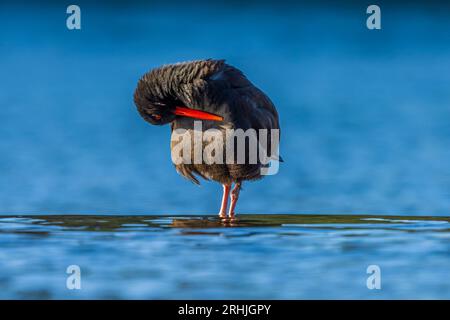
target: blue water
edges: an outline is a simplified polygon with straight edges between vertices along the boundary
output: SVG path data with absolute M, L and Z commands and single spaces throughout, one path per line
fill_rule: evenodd
M 450 214 L 450 6 L 436 3 L 402 5 L 391 1 L 382 5 L 382 30 L 370 31 L 365 27 L 366 6 L 355 1 L 350 4 L 274 4 L 267 0 L 257 4 L 212 4 L 207 1 L 189 4 L 183 2 L 112 4 L 78 1 L 82 11 L 82 31 L 66 30 L 66 4 L 8 4 L 2 1 L 0 16 L 0 298 L 450 298 L 448 218 Z M 222 58 L 239 68 L 274 101 L 278 109 L 282 127 L 281 153 L 285 161 L 278 174 L 253 183 L 245 183 L 236 212 L 254 214 L 226 228 L 210 215 L 218 213 L 221 190 L 219 184 L 204 182 L 199 188 L 178 175 L 171 164 L 169 146 L 170 128 L 150 126 L 138 116 L 132 98 L 137 79 L 148 70 L 162 64 L 205 58 Z M 65 289 L 65 270 L 69 264 L 79 264 L 83 273 L 83 290 L 72 291 Z M 382 267 L 383 290 L 367 290 L 365 269 L 372 263 Z M 375 214 L 390 215 L 369 220 L 349 216 Z M 319 223 L 302 214 L 318 214 Z M 284 216 L 267 214 L 291 214 L 290 220 Z M 83 218 L 62 215 L 81 214 Z M 428 221 L 416 220 L 429 215 Z
M 337 299 L 413 299 L 450 299 L 450 283 L 448 279 L 450 240 L 450 218 L 428 217 L 430 218 L 371 216 L 243 215 L 236 221 L 224 223 L 211 216 L 84 216 L 40 216 L 0 218 L 0 298 L 51 299 L 78 299 L 82 298 L 109 299 Z M 77 265 L 81 272 L 81 290 L 67 290 L 67 267 Z M 367 273 L 367 268 L 374 265 L 380 269 L 380 289 L 368 289 L 367 280 L 373 273 Z

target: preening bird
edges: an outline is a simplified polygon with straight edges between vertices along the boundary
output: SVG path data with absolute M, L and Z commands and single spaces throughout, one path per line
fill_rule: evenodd
M 226 130 L 245 130 L 254 129 L 257 133 L 256 138 L 259 143 L 260 135 L 260 129 L 268 129 L 268 135 L 267 140 L 270 144 L 272 129 L 280 130 L 278 115 L 275 106 L 267 96 L 250 82 L 241 71 L 222 60 L 203 60 L 166 65 L 152 70 L 145 74 L 138 82 L 134 95 L 134 101 L 140 114 L 145 120 L 154 125 L 171 124 L 172 133 L 176 130 L 181 129 L 190 134 L 191 139 L 181 141 L 194 158 L 195 123 L 200 120 L 202 133 L 212 128 L 224 135 L 224 140 L 217 140 L 224 144 L 228 141 L 226 137 Z M 241 187 L 244 180 L 254 180 L 264 177 L 261 170 L 268 165 L 258 157 L 257 161 L 251 161 L 249 139 L 245 143 L 245 159 L 243 163 L 236 160 L 238 156 L 237 142 L 233 149 L 233 162 L 227 161 L 227 150 L 225 146 L 221 155 L 224 161 L 215 163 L 197 162 L 190 163 L 184 162 L 175 164 L 176 170 L 182 175 L 195 183 L 199 185 L 198 177 L 219 182 L 223 187 L 223 195 L 219 214 L 220 218 L 226 218 L 228 201 L 231 192 L 231 202 L 228 214 L 229 218 L 234 218 L 236 205 Z M 276 152 L 274 159 L 278 160 L 278 150 L 271 150 L 269 145 L 266 151 L 271 155 Z M 201 140 L 200 146 L 204 152 L 209 142 Z M 171 140 L 171 150 L 173 151 L 177 144 Z M 181 151 L 179 157 L 184 156 Z

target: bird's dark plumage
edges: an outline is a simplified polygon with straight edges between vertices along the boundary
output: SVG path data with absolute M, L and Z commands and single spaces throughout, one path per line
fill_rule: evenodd
M 223 131 L 227 129 L 256 129 L 269 129 L 280 129 L 277 111 L 269 98 L 249 81 L 241 71 L 227 64 L 222 60 L 203 60 L 167 65 L 151 70 L 140 79 L 134 95 L 134 101 L 140 113 L 144 119 L 153 124 L 160 124 L 171 123 L 172 130 L 179 129 L 194 130 L 194 119 L 174 115 L 174 109 L 179 106 L 205 111 L 222 117 L 224 121 L 203 121 L 203 130 L 214 128 Z M 262 165 L 259 161 L 255 164 L 193 164 L 182 164 L 176 165 L 177 171 L 194 182 L 198 183 L 196 176 L 214 180 L 226 185 L 234 183 L 239 183 L 244 180 L 253 180 L 261 177 L 260 170 Z

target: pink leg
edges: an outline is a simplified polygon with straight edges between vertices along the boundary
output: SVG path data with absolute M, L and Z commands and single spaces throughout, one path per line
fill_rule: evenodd
M 223 185 L 223 194 L 221 206 L 219 214 L 219 217 L 224 218 L 226 218 L 226 213 L 228 201 L 231 185 Z
M 236 183 L 232 191 L 231 192 L 231 202 L 229 212 L 229 216 L 230 218 L 234 218 L 235 214 L 235 209 L 239 195 L 240 190 L 241 186 L 241 183 Z

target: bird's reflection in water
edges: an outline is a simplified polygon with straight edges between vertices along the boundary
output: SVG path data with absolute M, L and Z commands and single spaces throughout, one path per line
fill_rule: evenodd
M 193 219 L 186 218 L 180 219 L 174 218 L 171 223 L 169 227 L 178 228 L 209 228 L 232 227 L 240 227 L 251 226 L 252 224 L 247 221 L 243 221 L 236 217 L 230 218 L 209 218 L 211 217 L 205 218 L 198 218 L 191 218 Z

